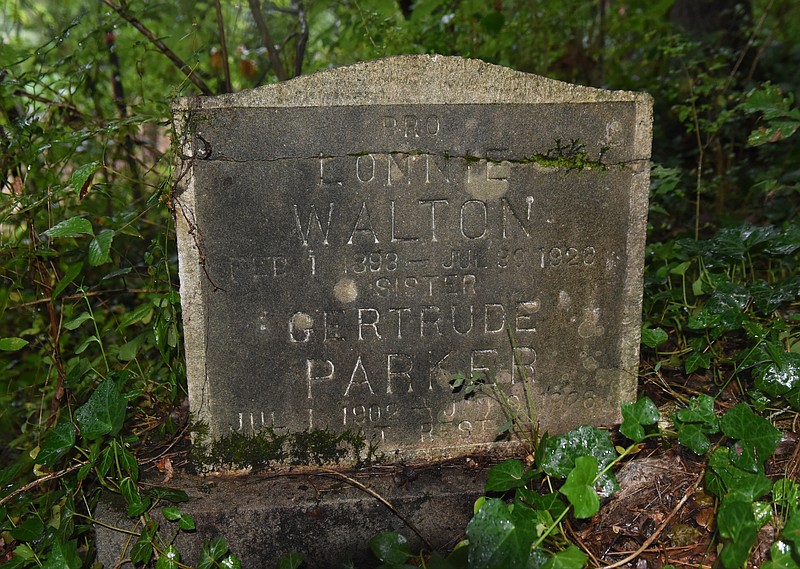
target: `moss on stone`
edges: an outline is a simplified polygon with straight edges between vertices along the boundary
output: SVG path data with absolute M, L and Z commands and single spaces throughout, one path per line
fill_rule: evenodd
M 197 467 L 202 470 L 231 469 L 260 469 L 272 466 L 302 465 L 311 466 L 329 466 L 342 464 L 359 467 L 378 459 L 376 445 L 367 442 L 363 434 L 350 431 L 338 433 L 325 429 L 316 429 L 280 434 L 268 428 L 251 435 L 232 432 L 227 436 L 208 442 L 201 437 L 196 436 L 193 446 L 193 459 Z

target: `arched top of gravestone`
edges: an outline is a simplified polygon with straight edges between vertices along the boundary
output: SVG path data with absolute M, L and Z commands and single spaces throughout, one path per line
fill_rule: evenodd
M 649 109 L 652 99 L 648 94 L 625 91 L 611 91 L 576 85 L 513 70 L 474 59 L 435 55 L 409 55 L 391 57 L 328 70 L 244 92 L 213 97 L 184 98 L 177 101 L 175 109 L 234 107 L 280 107 L 411 104 L 484 104 L 519 103 L 527 104 L 562 103 L 637 102 Z

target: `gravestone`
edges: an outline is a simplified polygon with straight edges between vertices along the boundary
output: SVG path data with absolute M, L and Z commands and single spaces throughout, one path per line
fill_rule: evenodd
M 617 422 L 620 404 L 635 398 L 651 134 L 651 99 L 646 95 L 578 87 L 471 60 L 434 56 L 409 56 L 357 64 L 234 95 L 178 100 L 173 109 L 182 152 L 181 187 L 174 199 L 191 412 L 206 424 L 209 442 L 254 441 L 265 432 L 274 437 L 359 434 L 375 445 L 386 465 L 347 474 L 313 466 L 344 462 L 298 451 L 280 457 L 292 464 L 311 464 L 309 469 L 277 469 L 232 476 L 229 469 L 248 465 L 239 457 L 223 457 L 221 472 L 199 477 L 177 472 L 170 485 L 188 492 L 180 511 L 194 516 L 198 531 L 169 536 L 188 564 L 197 564 L 201 541 L 224 536 L 245 567 L 269 567 L 290 550 L 303 553 L 310 567 L 334 567 L 350 558 L 360 564 L 370 559 L 368 540 L 379 531 L 400 531 L 412 546 L 446 550 L 459 541 L 486 480 L 485 453 L 512 453 L 515 444 L 494 442 L 512 412 L 530 416 L 551 434 L 586 423 L 605 424 Z M 103 500 L 96 510 L 98 560 L 110 568 L 130 557 L 134 537 L 110 528 L 137 529 L 120 500 Z M 163 531 L 173 532 L 175 525 L 161 519 Z M 150 474 L 149 484 L 165 484 Z
M 390 461 L 443 459 L 495 448 L 497 435 L 514 413 L 533 417 L 543 430 L 559 433 L 584 423 L 609 424 L 618 420 L 620 404 L 635 399 L 636 390 L 652 113 L 651 98 L 645 94 L 607 91 L 565 84 L 471 60 L 436 56 L 406 56 L 358 64 L 239 94 L 179 100 L 173 112 L 183 145 L 183 189 L 175 199 L 191 411 L 207 426 L 210 441 L 237 434 L 327 431 L 360 433 Z

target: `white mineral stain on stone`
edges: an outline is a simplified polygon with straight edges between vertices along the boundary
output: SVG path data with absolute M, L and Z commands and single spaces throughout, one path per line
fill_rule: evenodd
M 598 324 L 600 317 L 600 309 L 598 308 L 584 310 L 585 314 L 584 321 L 578 326 L 578 333 L 581 337 L 586 338 L 601 336 L 604 334 L 604 328 Z
M 487 201 L 498 199 L 507 193 L 509 186 L 508 179 L 511 173 L 511 165 L 508 161 L 494 162 L 481 160 L 481 164 L 468 164 L 468 172 L 466 175 L 466 182 L 465 186 L 468 193 L 478 200 Z
M 293 329 L 303 331 L 308 330 L 313 328 L 314 322 L 313 318 L 309 314 L 301 312 L 293 314 L 291 323 Z
M 355 301 L 358 296 L 358 291 L 356 283 L 351 278 L 345 277 L 337 282 L 334 287 L 334 295 L 337 300 L 343 304 L 347 304 Z
M 569 295 L 566 291 L 560 291 L 559 293 L 558 308 L 562 310 L 568 310 L 571 306 L 571 299 Z

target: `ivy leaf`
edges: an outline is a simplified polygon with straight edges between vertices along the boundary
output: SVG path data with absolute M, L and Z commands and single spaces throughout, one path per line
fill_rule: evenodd
M 26 340 L 18 337 L 7 337 L 5 338 L 0 338 L 0 351 L 5 351 L 10 352 L 17 351 L 30 343 Z
M 532 510 L 525 508 L 516 508 L 513 514 L 502 500 L 489 497 L 467 526 L 466 533 L 470 544 L 468 556 L 470 569 L 497 569 L 523 566 L 529 557 L 532 545 L 536 535 L 536 528 Z M 528 512 L 532 516 L 520 515 L 521 512 Z
M 733 462 L 738 466 L 754 472 L 759 471 L 764 462 L 771 456 L 782 436 L 780 431 L 773 426 L 770 422 L 755 414 L 746 403 L 740 403 L 724 414 L 720 422 L 720 426 L 723 433 L 730 437 L 738 440 L 741 446 L 741 454 Z
M 771 481 L 761 472 L 746 471 L 734 465 L 731 459 L 732 449 L 718 448 L 708 459 L 709 468 L 706 474 L 705 481 L 706 487 L 710 492 L 719 497 L 723 497 L 730 494 L 735 494 L 752 502 L 769 492 L 772 487 Z
M 530 475 L 526 475 L 522 462 L 516 459 L 509 459 L 491 468 L 488 475 L 485 490 L 487 492 L 504 492 L 511 489 L 523 487 L 530 478 Z
M 162 516 L 169 521 L 178 521 L 181 517 L 181 513 L 178 507 L 172 506 L 167 506 L 162 509 Z
M 574 508 L 574 514 L 576 518 L 581 519 L 590 518 L 598 512 L 600 504 L 598 496 L 594 489 L 594 482 L 598 472 L 598 460 L 592 456 L 580 456 L 575 461 L 575 468 L 568 474 L 565 484 L 561 487 L 560 492 L 565 495 Z
M 229 547 L 226 540 L 223 537 L 219 536 L 210 541 L 210 542 L 203 545 L 198 565 L 198 569 L 209 569 L 229 551 Z
M 76 430 L 71 421 L 62 417 L 58 424 L 47 433 L 42 442 L 40 450 L 36 458 L 37 463 L 47 466 L 51 466 L 56 463 L 68 453 L 74 446 L 76 439 Z
M 107 379 L 97 388 L 86 403 L 77 409 L 75 416 L 80 427 L 81 436 L 89 440 L 93 440 L 105 435 L 115 436 L 120 430 L 124 422 L 126 406 L 126 402 L 113 380 Z
M 686 374 L 690 374 L 700 368 L 707 369 L 710 367 L 711 357 L 712 355 L 710 351 L 706 352 L 699 350 L 693 350 L 687 357 L 684 364 Z
M 586 555 L 575 545 L 571 545 L 565 549 L 556 553 L 543 565 L 542 569 L 581 569 L 585 566 L 588 559 Z
M 748 501 L 735 498 L 729 498 L 722 501 L 717 516 L 717 525 L 719 533 L 726 541 L 720 556 L 722 563 L 726 569 L 739 569 L 747 561 L 751 547 L 756 543 L 758 528 L 753 512 L 752 503 Z
M 639 442 L 645 438 L 645 431 L 644 427 L 656 424 L 660 417 L 659 411 L 650 398 L 645 396 L 634 403 L 626 403 L 621 406 L 621 412 L 623 417 L 623 421 L 620 427 L 620 432 L 629 439 L 635 442 Z
M 648 348 L 655 349 L 662 344 L 668 339 L 668 333 L 659 327 L 654 329 L 646 327 L 643 327 L 641 333 L 641 343 L 648 347 Z
M 46 237 L 54 238 L 67 237 L 79 235 L 94 235 L 93 227 L 90 221 L 82 217 L 75 216 L 57 224 L 41 234 Z
M 79 569 L 82 564 L 77 552 L 77 541 L 73 540 L 65 542 L 56 539 L 51 550 L 46 562 L 40 566 L 43 569 Z
M 110 249 L 115 233 L 113 230 L 102 230 L 102 232 L 92 239 L 89 245 L 88 252 L 88 258 L 90 266 L 98 266 L 110 261 Z
M 790 397 L 795 392 L 800 392 L 800 354 L 789 352 L 778 352 L 774 361 L 768 364 L 757 367 L 754 372 L 755 384 L 756 388 L 773 397 L 787 397 L 792 405 L 795 406 L 797 397 Z
M 160 555 L 156 563 L 156 569 L 178 569 L 183 566 L 179 563 L 181 558 L 178 550 L 173 545 L 169 545 Z
M 403 535 L 396 532 L 381 532 L 374 536 L 369 543 L 372 551 L 376 558 L 389 565 L 399 565 L 404 563 L 412 554 L 406 538 Z
M 795 559 L 793 555 L 792 547 L 788 544 L 781 541 L 777 541 L 770 547 L 770 557 L 772 558 L 761 565 L 761 569 L 800 569 L 800 565 Z
M 561 478 L 566 478 L 575 466 L 576 459 L 581 456 L 593 456 L 597 461 L 599 470 L 603 470 L 616 459 L 617 453 L 607 432 L 592 426 L 582 426 L 562 435 L 550 437 L 543 443 L 544 448 L 542 452 L 542 469 L 549 475 Z M 598 479 L 597 484 L 599 488 L 598 493 L 603 497 L 610 497 L 619 487 L 616 477 L 609 471 Z
M 297 569 L 301 565 L 304 560 L 304 556 L 300 553 L 296 552 L 291 552 L 279 558 L 277 565 L 277 569 Z
M 711 445 L 707 435 L 719 432 L 719 422 L 714 412 L 714 399 L 706 394 L 702 394 L 690 400 L 689 406 L 676 412 L 673 417 L 678 430 L 678 442 L 698 454 L 703 454 L 709 450 Z
M 705 454 L 711 447 L 710 441 L 703 431 L 700 425 L 693 423 L 681 424 L 678 430 L 678 442 L 692 451 L 697 454 Z

